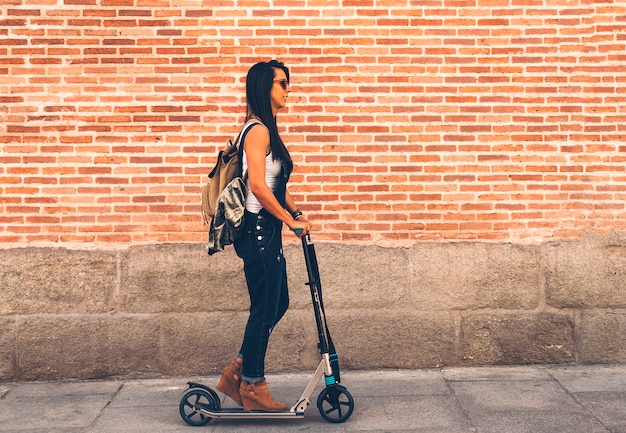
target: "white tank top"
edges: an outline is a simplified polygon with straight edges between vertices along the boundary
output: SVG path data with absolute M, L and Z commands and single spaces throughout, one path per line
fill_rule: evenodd
M 265 182 L 272 192 L 274 192 L 278 183 L 281 173 L 282 165 L 280 160 L 274 161 L 271 152 L 266 156 L 265 163 Z M 245 208 L 250 212 L 255 213 L 259 213 L 263 207 L 251 191 L 249 179 L 246 181 L 247 193 Z M 247 157 L 244 149 L 243 162 L 243 173 L 245 173 L 248 168 Z

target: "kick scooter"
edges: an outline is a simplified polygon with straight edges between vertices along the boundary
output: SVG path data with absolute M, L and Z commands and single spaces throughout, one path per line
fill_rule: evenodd
M 329 331 L 324 310 L 318 265 L 313 243 L 310 238 L 310 234 L 302 237 L 302 242 L 307 270 L 312 302 L 318 333 L 321 360 L 315 372 L 300 397 L 291 408 L 284 412 L 247 411 L 240 407 L 230 408 L 222 408 L 220 399 L 217 393 L 209 387 L 196 382 L 188 382 L 189 387 L 181 399 L 179 406 L 180 415 L 187 424 L 194 426 L 202 426 L 214 419 L 298 419 L 304 417 L 304 413 L 310 402 L 310 398 L 320 380 L 324 377 L 326 386 L 319 395 L 317 401 L 317 406 L 323 418 L 327 421 L 333 423 L 342 423 L 350 417 L 354 408 L 354 401 L 352 396 L 344 386 L 340 385 L 340 375 L 338 359 Z

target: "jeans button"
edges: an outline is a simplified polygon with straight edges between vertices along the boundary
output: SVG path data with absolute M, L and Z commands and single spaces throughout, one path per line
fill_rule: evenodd
M 257 236 L 257 240 L 259 241 L 263 240 L 263 236 Z

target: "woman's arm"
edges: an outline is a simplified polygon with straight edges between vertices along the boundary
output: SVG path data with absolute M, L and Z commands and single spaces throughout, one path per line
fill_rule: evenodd
M 286 207 L 289 213 L 293 215 L 293 214 L 298 208 L 290 194 L 288 190 L 286 192 L 286 198 L 285 203 L 286 201 Z
M 289 213 L 293 216 L 295 211 L 299 210 L 288 190 L 286 192 L 286 207 Z M 303 216 L 301 212 L 300 213 L 301 216 L 296 216 L 296 220 L 299 222 L 303 222 L 307 224 L 307 232 L 310 232 L 312 228 L 312 224 Z

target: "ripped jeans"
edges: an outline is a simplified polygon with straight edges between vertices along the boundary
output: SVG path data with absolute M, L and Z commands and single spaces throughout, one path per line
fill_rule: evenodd
M 240 353 L 243 360 L 242 380 L 254 383 L 264 380 L 265 368 L 265 358 L 269 337 L 274 327 L 284 315 L 288 308 L 289 302 L 286 267 L 282 246 L 282 223 L 263 210 L 258 214 L 251 213 L 246 210 L 245 221 L 245 228 L 241 237 L 235 243 L 235 250 L 244 263 L 244 272 L 247 284 L 250 300 L 249 318 L 246 326 Z

